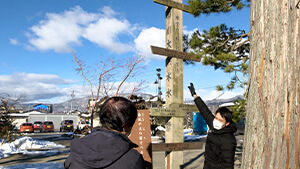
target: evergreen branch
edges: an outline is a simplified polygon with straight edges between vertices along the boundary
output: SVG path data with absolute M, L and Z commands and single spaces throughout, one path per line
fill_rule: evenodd
M 244 34 L 243 33 L 240 37 L 240 38 L 236 43 L 236 44 L 240 42 L 241 42 L 244 37 L 248 37 L 249 36 L 249 32 Z M 247 42 L 249 42 L 249 39 L 248 39 L 244 41 L 232 49 L 235 50 L 240 47 Z
M 239 83 L 243 84 L 243 83 L 239 78 L 237 74 L 237 70 L 235 69 L 234 68 L 235 74 L 235 76 L 239 82 Z
M 218 42 L 218 44 L 215 49 L 210 53 L 213 54 L 217 49 L 218 48 L 225 45 L 226 49 L 228 49 L 227 43 L 230 39 L 229 35 L 227 39 L 228 40 L 226 40 L 222 43 Z

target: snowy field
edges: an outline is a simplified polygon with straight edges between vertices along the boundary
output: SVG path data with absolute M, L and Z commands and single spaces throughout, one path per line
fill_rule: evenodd
M 13 142 L 9 143 L 5 143 L 1 146 L 0 147 L 0 159 L 3 158 L 7 157 L 13 154 L 25 154 L 32 155 L 43 154 L 47 154 L 52 155 L 50 154 L 57 153 L 61 148 L 65 148 L 65 146 L 61 145 L 48 141 L 39 141 L 35 140 L 30 137 L 25 136 L 18 139 Z M 40 151 L 29 151 L 31 150 L 42 150 Z
M 0 159 L 8 157 L 11 155 L 16 154 L 41 155 L 45 155 L 50 156 L 56 154 L 61 150 L 58 149 L 65 148 L 65 146 L 61 145 L 48 141 L 39 141 L 35 140 L 30 137 L 25 136 L 18 139 L 13 142 L 9 143 L 5 143 L 1 146 L 0 147 Z M 49 162 L 47 163 L 43 163 L 25 164 L 8 166 L 4 167 L 0 166 L 0 169 L 26 169 L 24 168 L 31 169 L 53 169 L 58 168 L 56 169 L 64 168 L 62 163 L 53 162 Z M 37 151 L 34 150 L 39 150 Z
M 35 140 L 30 137 L 25 136 L 18 139 L 11 143 L 6 143 L 1 146 L 0 147 L 0 159 L 8 157 L 11 155 L 16 154 L 39 155 L 44 155 L 51 156 L 60 152 L 61 150 L 59 149 L 65 148 L 65 146 L 48 141 L 45 141 Z M 62 169 L 64 168 L 63 163 L 53 162 L 50 162 L 46 163 L 35 163 L 29 164 L 13 165 L 4 167 L 0 166 L 0 169 L 25 169 L 23 168 L 32 169 Z M 197 140 L 201 138 L 206 137 L 206 135 L 192 135 L 193 130 L 191 129 L 185 129 L 184 132 L 184 140 L 187 141 L 193 140 Z M 37 151 L 34 150 L 39 150 Z

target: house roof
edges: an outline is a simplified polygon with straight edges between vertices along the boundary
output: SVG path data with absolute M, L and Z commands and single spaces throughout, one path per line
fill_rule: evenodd
M 9 114 L 10 116 L 19 117 L 28 117 L 29 115 L 38 114 L 44 114 L 46 113 L 42 113 L 38 111 L 29 111 L 31 112 L 21 113 L 13 113 Z

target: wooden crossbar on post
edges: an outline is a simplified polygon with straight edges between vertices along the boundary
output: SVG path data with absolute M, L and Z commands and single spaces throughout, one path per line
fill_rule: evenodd
M 189 10 L 191 8 L 187 5 L 180 3 L 179 3 L 175 1 L 169 0 L 153 0 L 153 2 L 163 5 L 167 6 L 181 10 L 185 12 L 188 12 L 189 14 Z
M 195 149 L 202 149 L 204 144 L 206 143 L 202 142 L 185 142 L 183 143 L 152 143 L 152 151 L 179 151 Z
M 173 57 L 182 59 L 187 60 L 199 62 L 201 61 L 201 59 L 196 57 L 197 56 L 194 56 L 189 53 L 179 51 L 175 50 L 169 49 L 153 46 L 151 46 L 151 50 L 153 54 L 155 54 L 169 57 Z
M 184 104 L 180 104 L 174 103 L 172 104 L 168 107 L 172 108 L 185 112 L 197 112 L 199 111 L 196 105 Z
M 167 108 L 150 108 L 151 116 L 157 116 L 172 117 L 182 117 L 186 116 L 186 113 L 185 113 L 181 111 L 176 110 L 178 109 L 171 108 L 165 109 Z
M 178 117 L 185 117 L 187 112 L 196 112 L 198 111 L 198 107 L 197 109 L 196 105 L 182 104 L 172 103 L 174 104 L 170 104 L 169 108 L 150 108 L 151 116 L 158 116 L 173 117 L 177 116 Z

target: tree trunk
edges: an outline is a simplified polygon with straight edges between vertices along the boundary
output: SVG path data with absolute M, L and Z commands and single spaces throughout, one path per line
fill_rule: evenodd
M 243 150 L 242 168 L 247 169 L 252 168 L 271 169 L 295 169 L 300 168 L 299 160 L 300 156 L 300 95 L 299 86 L 300 68 L 300 37 L 299 30 L 300 26 L 299 17 L 300 7 L 299 0 L 257 0 L 251 2 L 251 27 L 250 42 L 251 46 L 249 74 L 249 83 L 247 105 L 246 127 Z

